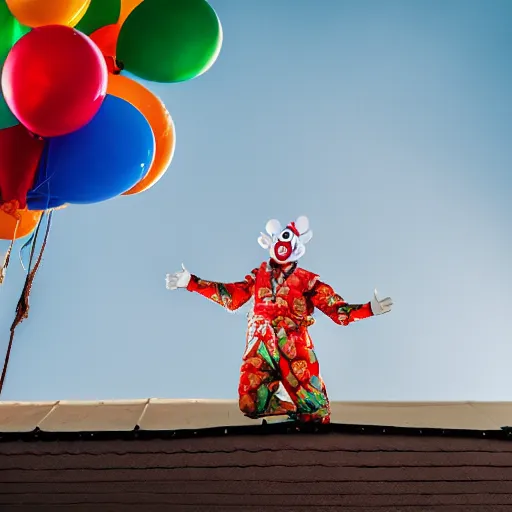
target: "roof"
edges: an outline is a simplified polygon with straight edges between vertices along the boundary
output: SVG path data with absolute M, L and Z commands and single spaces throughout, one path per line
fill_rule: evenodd
M 383 403 L 333 402 L 333 424 L 306 434 L 287 423 L 265 425 L 246 418 L 239 412 L 235 400 L 156 400 L 89 402 L 0 403 L 0 457 L 0 511 L 7 512 L 108 510 L 114 512 L 146 511 L 203 512 L 298 512 L 307 510 L 357 512 L 426 512 L 509 511 L 512 505 L 512 437 L 505 427 L 512 424 L 512 403 L 413 403 L 399 402 Z
M 319 512 L 492 512 L 510 511 L 512 504 L 512 443 L 498 440 L 387 435 L 358 435 L 340 434 L 318 435 L 282 435 L 276 434 L 170 439 L 94 441 L 27 442 L 0 443 L 0 511 L 5 512 L 72 512 L 98 510 L 113 512 L 192 512 L 299 512 L 312 510 Z
M 108 401 L 0 402 L 0 433 L 61 432 L 109 432 L 194 430 L 221 427 L 239 427 L 260 425 L 262 420 L 251 420 L 242 415 L 235 400 L 216 400 L 194 399 L 185 400 L 163 399 L 125 400 Z M 499 430 L 512 424 L 512 402 L 331 402 L 332 413 L 331 420 L 333 424 L 378 426 L 421 429 L 446 429 L 488 431 Z M 285 418 L 280 417 L 270 421 L 281 421 Z

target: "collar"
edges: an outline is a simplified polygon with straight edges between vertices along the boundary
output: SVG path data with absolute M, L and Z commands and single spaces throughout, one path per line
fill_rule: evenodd
M 278 270 L 285 274 L 289 275 L 294 272 L 298 264 L 297 260 L 296 262 L 290 262 L 282 265 L 276 262 L 272 259 L 270 259 L 269 262 L 269 266 L 274 270 Z

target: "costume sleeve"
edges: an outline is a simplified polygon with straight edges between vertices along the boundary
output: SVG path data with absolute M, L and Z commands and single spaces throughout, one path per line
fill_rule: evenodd
M 363 304 L 349 304 L 327 284 L 317 280 L 310 293 L 311 300 L 313 305 L 329 317 L 336 323 L 345 326 L 352 322 L 373 316 L 370 302 Z
M 231 311 L 238 309 L 247 302 L 253 294 L 255 282 L 258 270 L 257 268 L 247 275 L 243 281 L 231 283 L 226 283 L 214 282 L 201 279 L 193 274 L 187 287 L 187 291 L 196 292 Z

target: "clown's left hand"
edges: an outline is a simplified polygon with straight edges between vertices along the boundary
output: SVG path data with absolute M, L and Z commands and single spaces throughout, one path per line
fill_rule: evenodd
M 375 290 L 374 295 L 371 301 L 371 308 L 373 315 L 378 315 L 390 312 L 393 305 L 393 300 L 389 297 L 382 299 L 378 299 L 377 294 L 377 290 Z

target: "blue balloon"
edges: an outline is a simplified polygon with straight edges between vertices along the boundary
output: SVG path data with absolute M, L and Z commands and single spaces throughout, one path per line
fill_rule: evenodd
M 107 200 L 126 192 L 142 179 L 147 173 L 153 160 L 155 148 L 155 139 L 151 127 L 141 112 L 125 100 L 111 95 L 107 95 L 100 109 L 93 119 L 82 128 L 70 134 L 49 139 L 41 158 L 34 185 L 27 195 L 28 209 L 35 210 L 57 207 L 66 203 L 77 204 L 91 204 Z

